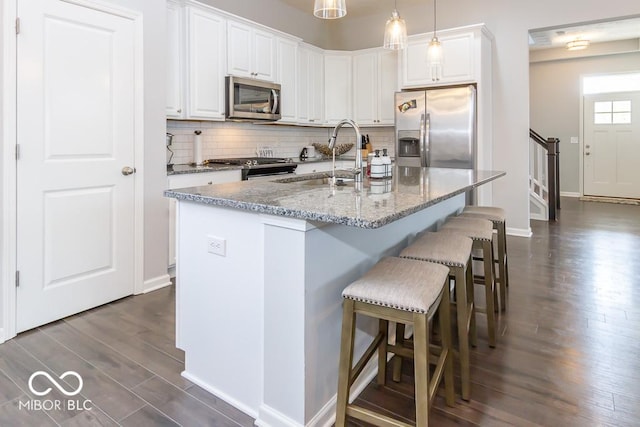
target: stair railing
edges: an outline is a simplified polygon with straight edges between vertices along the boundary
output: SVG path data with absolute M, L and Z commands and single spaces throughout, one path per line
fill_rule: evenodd
M 539 200 L 543 200 L 548 210 L 548 219 L 555 221 L 557 218 L 557 211 L 560 207 L 559 156 L 559 139 L 554 137 L 544 138 L 530 128 L 530 141 L 534 142 L 530 146 L 530 193 Z M 546 162 L 542 159 L 546 155 Z

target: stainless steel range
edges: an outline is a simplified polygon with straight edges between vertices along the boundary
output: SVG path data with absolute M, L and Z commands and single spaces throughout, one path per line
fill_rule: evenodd
M 203 164 L 217 164 L 242 166 L 242 180 L 248 180 L 284 174 L 294 173 L 298 165 L 290 158 L 253 157 L 247 157 L 245 158 L 226 158 L 205 160 Z

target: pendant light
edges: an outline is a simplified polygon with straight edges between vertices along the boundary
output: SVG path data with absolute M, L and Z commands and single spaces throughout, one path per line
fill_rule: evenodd
M 346 4 L 346 0 L 315 0 L 314 9 L 314 16 L 324 19 L 335 19 L 344 17 L 347 13 Z
M 405 20 L 400 17 L 397 8 L 397 0 L 394 3 L 394 9 L 391 18 L 386 22 L 383 47 L 387 49 L 399 50 L 404 49 L 407 45 L 407 33 Z
M 437 0 L 433 0 L 434 2 L 434 24 L 433 37 L 429 44 L 427 54 L 428 58 L 428 62 L 432 70 L 432 75 L 440 69 L 442 60 L 442 47 L 440 42 L 437 37 L 436 32 L 437 27 L 436 12 L 436 4 Z

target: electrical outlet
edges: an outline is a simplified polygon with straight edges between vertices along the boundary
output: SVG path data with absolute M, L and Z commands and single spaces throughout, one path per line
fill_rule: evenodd
M 222 256 L 226 256 L 226 240 L 218 237 L 209 235 L 207 238 L 207 247 L 208 253 L 210 253 Z
M 579 137 L 570 137 L 570 143 L 573 144 L 579 144 Z

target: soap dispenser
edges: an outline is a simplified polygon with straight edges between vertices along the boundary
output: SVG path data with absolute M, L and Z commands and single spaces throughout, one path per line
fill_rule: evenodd
M 387 177 L 392 177 L 392 164 L 391 159 L 388 155 L 388 151 L 385 147 L 383 150 L 382 162 L 384 166 L 384 176 Z
M 375 155 L 372 159 L 371 164 L 371 175 L 370 173 L 371 178 L 384 178 L 385 176 L 384 171 L 385 173 L 385 167 L 382 159 L 379 154 L 381 150 L 375 150 Z

